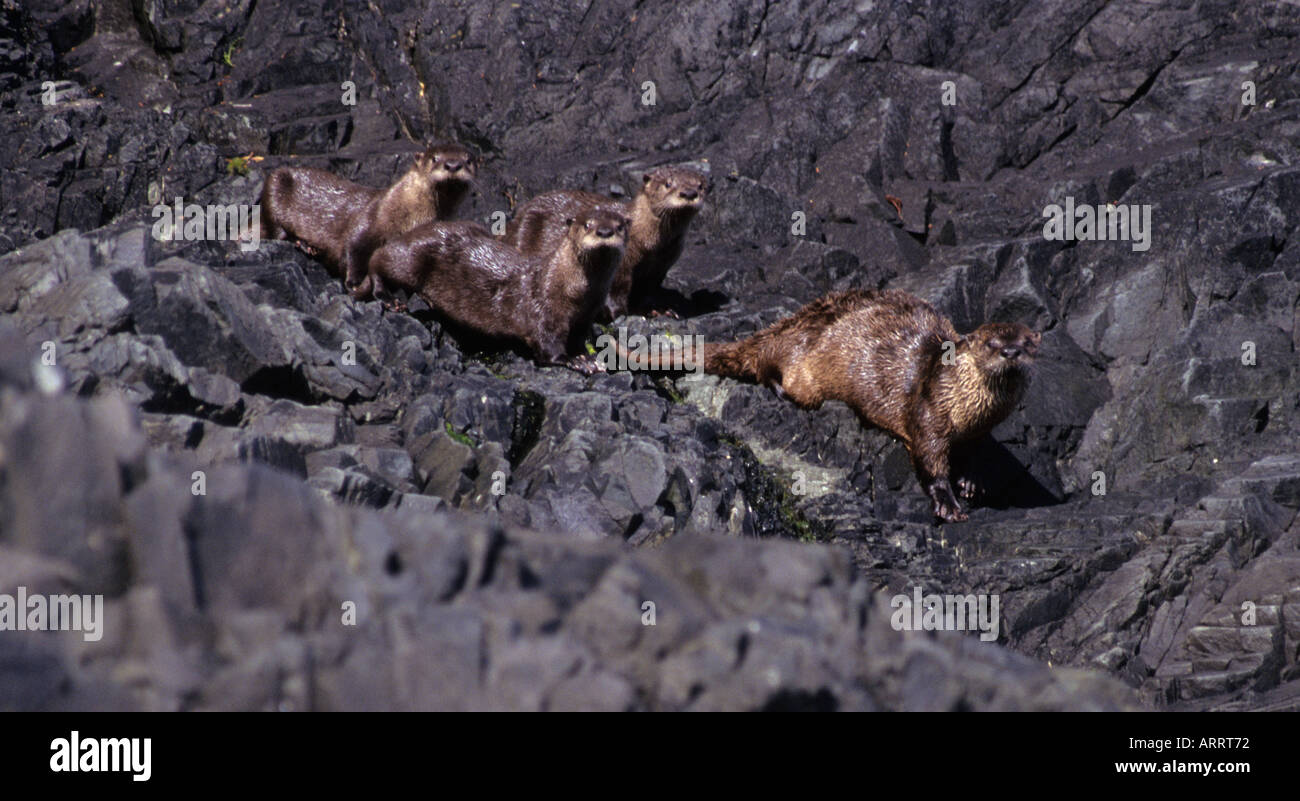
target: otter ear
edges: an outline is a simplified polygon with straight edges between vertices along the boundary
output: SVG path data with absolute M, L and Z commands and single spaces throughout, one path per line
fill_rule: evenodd
M 575 217 L 571 216 L 567 216 L 564 221 L 564 224 L 566 227 L 571 226 L 576 222 Z
M 1040 332 L 1035 331 L 1030 334 L 1029 341 L 1036 346 L 1040 344 L 1042 336 Z
M 643 176 L 643 185 L 647 185 L 653 180 L 653 176 L 652 172 L 646 172 Z

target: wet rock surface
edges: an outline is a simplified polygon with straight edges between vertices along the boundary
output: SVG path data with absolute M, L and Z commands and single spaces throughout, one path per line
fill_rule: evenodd
M 325 2 L 132 5 L 124 0 L 78 0 L 38 9 L 0 2 L 0 503 L 0 591 L 104 593 L 105 637 L 0 635 L 0 708 L 1003 709 L 1296 709 L 1300 704 L 1300 361 L 1300 88 L 1297 8 L 1232 4 L 1043 4 L 1010 12 L 998 4 L 635 4 Z M 153 203 L 253 204 L 269 168 L 306 163 L 378 187 L 398 173 L 421 142 L 453 138 L 478 148 L 485 164 L 460 216 L 485 222 L 535 193 L 563 186 L 630 195 L 646 166 L 684 162 L 709 173 L 714 188 L 667 283 L 681 320 L 622 318 L 629 332 L 744 337 L 830 290 L 890 286 L 929 298 L 964 332 L 990 319 L 1023 322 L 1045 332 L 1035 382 L 1022 405 L 975 454 L 985 493 L 966 524 L 935 526 L 903 446 L 836 404 L 800 411 L 763 388 L 705 376 L 595 375 L 542 368 L 444 326 L 416 303 L 408 316 L 349 299 L 319 264 L 284 242 L 158 241 Z M 921 585 L 925 592 L 999 595 L 1000 643 L 967 635 L 894 632 L 887 599 Z M 1045 240 L 1043 209 L 1068 197 L 1078 204 L 1151 206 L 1150 243 Z

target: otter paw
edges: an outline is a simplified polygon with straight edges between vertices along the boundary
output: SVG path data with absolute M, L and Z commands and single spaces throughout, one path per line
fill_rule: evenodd
M 648 316 L 650 318 L 664 317 L 676 320 L 681 319 L 677 312 L 671 309 L 665 309 L 661 310 L 653 310 L 649 311 Z
M 390 311 L 400 313 L 404 313 L 408 311 L 408 306 L 402 301 L 394 299 L 383 303 L 384 308 Z
M 950 523 L 962 522 L 968 520 L 968 515 L 958 506 L 954 504 L 952 505 L 936 503 L 934 507 L 934 515 L 945 522 Z
M 978 493 L 979 489 L 978 485 L 971 479 L 966 477 L 959 477 L 956 482 L 959 497 L 968 501 L 974 499 Z
M 929 488 L 929 492 L 933 505 L 934 516 L 948 523 L 959 522 L 969 519 L 953 494 L 947 479 L 943 478 L 935 481 Z
M 590 376 L 597 373 L 606 372 L 604 365 L 594 359 L 589 355 L 584 355 L 575 357 L 566 362 L 565 366 L 578 372 L 586 376 Z

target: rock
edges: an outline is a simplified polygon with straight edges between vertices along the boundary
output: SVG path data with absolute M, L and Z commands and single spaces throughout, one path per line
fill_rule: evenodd
M 1300 432 L 1300 150 L 1294 7 L 1261 14 L 1222 3 L 1108 7 L 1088 16 L 1060 1 L 990 15 L 982 7 L 826 2 L 817 9 L 694 1 L 666 7 L 414 3 L 158 3 L 128 14 L 122 4 L 88 0 L 53 8 L 0 5 L 0 228 L 0 580 L 106 594 L 104 640 L 0 645 L 0 709 L 1122 709 L 1294 709 L 1300 694 L 1296 551 L 1300 487 L 1294 444 Z M 713 188 L 663 292 L 681 319 L 626 317 L 595 333 L 699 334 L 712 343 L 748 336 L 828 292 L 888 286 L 924 296 L 966 332 L 989 320 L 1019 321 L 1045 332 L 1036 377 L 1021 406 L 971 453 L 981 490 L 968 523 L 936 527 L 905 448 L 837 403 L 802 411 L 759 386 L 709 376 L 579 375 L 473 339 L 412 298 L 408 315 L 352 300 L 320 264 L 286 242 L 162 241 L 152 235 L 158 203 L 253 204 L 272 168 L 314 165 L 378 188 L 406 169 L 421 143 L 447 138 L 473 144 L 485 161 L 460 218 L 484 222 L 553 187 L 631 195 L 648 168 L 671 162 L 707 172 Z M 893 631 L 887 598 L 917 587 L 1000 596 L 1000 639 Z M 1066 202 L 1151 209 L 1150 243 L 1044 238 L 1044 208 Z

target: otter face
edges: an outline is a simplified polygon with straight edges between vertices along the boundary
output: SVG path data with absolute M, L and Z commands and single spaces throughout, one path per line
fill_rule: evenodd
M 596 209 L 566 220 L 569 230 L 569 234 L 578 250 L 591 250 L 603 248 L 611 248 L 622 250 L 626 244 L 628 222 L 622 215 L 615 211 L 607 209 Z
M 465 147 L 457 144 L 442 144 L 428 149 L 417 159 L 417 167 L 433 185 L 450 184 L 461 184 L 468 185 L 475 178 L 477 166 L 477 157 Z
M 974 356 L 985 370 L 992 373 L 1001 373 L 1011 370 L 1023 370 L 1032 367 L 1042 335 L 1019 323 L 989 323 L 982 326 L 970 335 L 970 342 Z
M 652 205 L 658 212 L 683 210 L 696 211 L 701 207 L 708 190 L 708 179 L 703 175 L 693 170 L 675 167 L 658 167 L 646 173 L 643 179 L 643 193 L 647 195 Z

